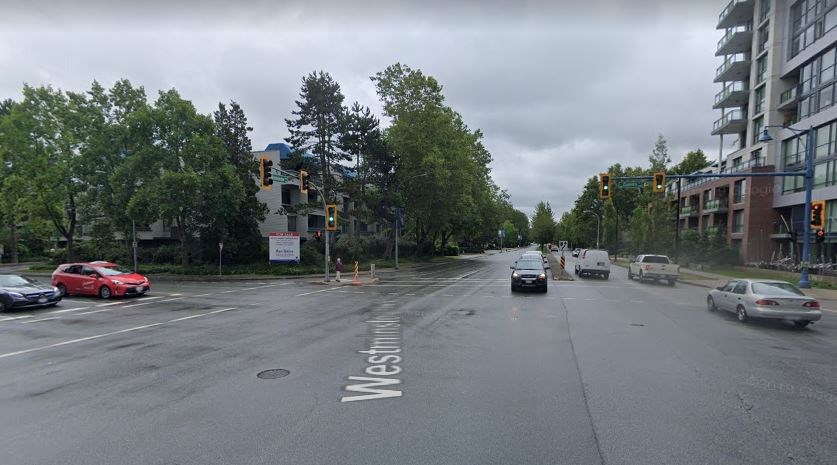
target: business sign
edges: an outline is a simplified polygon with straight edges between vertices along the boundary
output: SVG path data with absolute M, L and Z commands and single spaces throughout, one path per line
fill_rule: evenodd
M 269 259 L 270 263 L 300 263 L 300 236 L 298 232 L 272 232 L 268 234 L 269 240 Z

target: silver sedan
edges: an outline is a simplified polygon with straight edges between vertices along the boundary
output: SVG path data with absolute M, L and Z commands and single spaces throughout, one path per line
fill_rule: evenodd
M 793 284 L 783 281 L 742 279 L 729 281 L 726 285 L 717 288 L 710 291 L 707 297 L 707 306 L 710 311 L 723 310 L 735 312 L 740 322 L 744 322 L 752 318 L 758 318 L 781 319 L 791 321 L 798 327 L 804 327 L 812 322 L 820 320 L 822 316 L 819 302 L 814 298 L 807 296 Z

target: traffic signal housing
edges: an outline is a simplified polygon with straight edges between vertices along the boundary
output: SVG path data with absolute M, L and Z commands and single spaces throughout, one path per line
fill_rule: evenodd
M 309 189 L 309 175 L 307 171 L 302 170 L 299 172 L 300 188 L 301 193 L 307 194 Z
M 658 172 L 653 175 L 652 191 L 656 193 L 665 191 L 665 172 Z
M 337 231 L 337 205 L 331 204 L 326 206 L 326 230 L 331 231 Z
M 811 210 L 810 225 L 811 229 L 818 229 L 823 227 L 824 223 L 824 219 L 826 202 L 823 200 L 811 201 Z
M 611 198 L 611 192 L 612 184 L 611 175 L 608 173 L 601 173 L 599 176 L 599 197 L 604 200 Z
M 826 237 L 826 232 L 822 229 L 818 229 L 816 232 L 816 240 L 819 244 L 820 243 L 824 242 Z
M 261 156 L 260 159 L 260 182 L 262 190 L 270 190 L 273 183 L 272 174 L 272 170 L 273 162 L 266 156 Z

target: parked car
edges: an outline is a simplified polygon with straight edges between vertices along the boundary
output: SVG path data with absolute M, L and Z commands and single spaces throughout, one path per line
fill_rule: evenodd
M 591 275 L 601 276 L 605 279 L 609 279 L 610 269 L 610 261 L 608 252 L 604 250 L 590 249 L 586 249 L 580 253 L 579 258 L 575 265 L 575 274 L 580 276 Z
M 107 299 L 113 296 L 142 295 L 151 290 L 150 281 L 145 277 L 130 270 L 121 267 L 114 263 L 103 261 L 96 261 L 88 263 L 76 263 L 59 265 L 52 275 L 52 284 L 58 289 L 62 296 L 69 295 L 92 295 Z
M 582 249 L 578 248 L 575 248 L 572 252 L 572 256 L 574 257 L 578 257 L 581 252 Z
M 730 281 L 724 285 L 710 291 L 707 297 L 707 306 L 710 311 L 721 310 L 736 312 L 739 321 L 745 322 L 752 318 L 760 318 L 781 319 L 791 321 L 798 327 L 804 327 L 812 322 L 820 320 L 822 316 L 819 302 L 812 297 L 807 296 L 793 284 L 784 281 L 772 280 L 760 280 L 743 279 Z
M 549 250 L 552 251 L 559 251 L 560 249 L 559 245 L 557 244 L 550 244 L 549 246 Z
M 519 289 L 526 288 L 531 288 L 540 289 L 544 292 L 548 292 L 547 275 L 548 265 L 536 257 L 531 256 L 522 257 L 511 266 L 512 271 L 511 278 L 511 291 L 513 292 Z
M 629 264 L 628 279 L 638 278 L 640 282 L 644 282 L 648 280 L 657 281 L 667 281 L 668 285 L 674 286 L 679 277 L 679 265 L 672 264 L 668 257 L 664 255 L 638 255 L 633 262 Z
M 0 312 L 7 310 L 34 307 L 55 306 L 61 299 L 61 295 L 55 287 L 38 282 L 29 278 L 13 274 L 0 274 Z

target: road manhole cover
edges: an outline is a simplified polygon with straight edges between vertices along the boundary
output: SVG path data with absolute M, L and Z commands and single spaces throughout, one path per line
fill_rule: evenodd
M 281 378 L 286 376 L 290 373 L 289 370 L 283 369 L 270 369 L 259 372 L 257 375 L 258 378 L 263 379 L 276 379 Z

